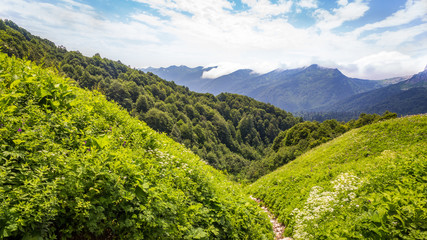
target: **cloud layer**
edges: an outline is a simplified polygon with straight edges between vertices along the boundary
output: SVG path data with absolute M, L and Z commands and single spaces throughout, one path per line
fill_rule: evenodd
M 238 2 L 223 0 L 135 0 L 132 8 L 124 15 L 117 18 L 112 18 L 93 6 L 74 0 L 49 1 L 19 0 L 3 0 L 0 9 L 0 17 L 11 19 L 31 32 L 46 38 L 73 50 L 79 50 L 85 54 L 91 55 L 97 52 L 106 57 L 120 60 L 135 67 L 153 66 L 184 65 L 194 66 L 211 64 L 220 66 L 211 74 L 216 76 L 240 68 L 251 68 L 259 72 L 266 72 L 276 67 L 291 68 L 317 63 L 329 67 L 337 67 L 349 76 L 376 79 L 412 74 L 422 70 L 427 63 L 427 0 L 412 0 L 402 1 L 402 7 L 383 19 L 349 28 L 347 24 L 354 23 L 365 16 L 370 10 L 372 0 L 338 0 L 331 8 L 322 7 L 321 1 L 313 0 L 242 0 Z M 300 13 L 313 20 L 313 24 L 304 28 L 293 25 L 290 17 Z

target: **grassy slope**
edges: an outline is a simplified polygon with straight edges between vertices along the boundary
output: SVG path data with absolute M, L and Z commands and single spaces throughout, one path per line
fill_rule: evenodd
M 195 155 L 163 134 L 156 133 L 145 124 L 131 117 L 125 110 L 108 101 L 100 94 L 80 89 L 68 80 L 58 76 L 50 70 L 42 69 L 30 63 L 0 54 L 0 237 L 21 237 L 104 239 L 115 238 L 134 239 L 272 239 L 271 226 L 265 214 L 241 191 L 240 187 L 227 180 L 223 174 L 209 166 Z
M 362 128 L 353 130 L 330 142 L 324 144 L 308 152 L 276 171 L 263 177 L 249 187 L 249 191 L 256 197 L 261 199 L 278 216 L 280 221 L 288 225 L 287 233 L 297 239 L 340 239 L 392 239 L 396 238 L 417 239 L 427 239 L 427 116 L 423 115 L 390 120 L 366 126 Z

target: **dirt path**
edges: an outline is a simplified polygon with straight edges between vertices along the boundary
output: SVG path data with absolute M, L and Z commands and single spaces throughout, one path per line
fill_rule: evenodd
M 283 236 L 284 230 L 285 230 L 285 226 L 277 221 L 277 220 L 274 216 L 268 209 L 268 208 L 263 205 L 262 201 L 258 199 L 251 196 L 250 197 L 251 199 L 257 202 L 262 209 L 267 213 L 273 226 L 273 230 L 275 234 L 275 239 L 278 240 L 292 240 L 292 238 L 286 237 Z

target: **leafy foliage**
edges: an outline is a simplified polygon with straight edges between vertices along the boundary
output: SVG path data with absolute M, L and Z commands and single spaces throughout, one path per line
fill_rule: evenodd
M 249 187 L 249 191 L 267 205 L 287 227 L 286 232 L 297 239 L 427 239 L 427 181 L 426 177 L 427 167 L 427 115 L 387 120 L 355 129 L 302 155 L 298 158 L 272 173 L 261 178 Z
M 77 81 L 80 87 L 97 90 L 106 95 L 109 100 L 113 100 L 154 129 L 166 133 L 175 140 L 185 145 L 216 168 L 236 175 L 253 160 L 262 158 L 278 133 L 291 127 L 302 120 L 295 117 L 290 114 L 271 105 L 259 102 L 244 96 L 233 94 L 221 94 L 216 97 L 211 94 L 202 94 L 189 91 L 189 89 L 164 80 L 151 73 L 145 73 L 126 66 L 119 61 L 114 61 L 102 58 L 97 54 L 90 58 L 74 51 L 68 51 L 63 47 L 57 47 L 52 42 L 32 35 L 12 22 L 0 20 L 3 24 L 4 28 L 0 30 L 0 49 L 10 56 L 14 55 L 21 58 L 25 58 L 52 67 L 60 66 L 58 70 L 67 76 Z
M 100 94 L 78 88 L 73 81 L 59 76 L 51 70 L 46 70 L 32 64 L 0 53 L 0 238 L 13 239 L 273 239 L 271 226 L 266 215 L 244 194 L 237 184 L 230 182 L 223 174 L 209 166 L 195 155 L 165 135 L 157 133 Z

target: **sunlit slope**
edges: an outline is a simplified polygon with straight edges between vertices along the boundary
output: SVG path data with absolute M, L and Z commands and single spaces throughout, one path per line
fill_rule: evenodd
M 274 172 L 261 178 L 248 188 L 251 193 L 262 200 L 279 218 L 287 226 L 287 234 L 299 239 L 427 239 L 427 115 L 388 120 L 353 130 L 332 141 L 315 148 Z
M 75 87 L 70 81 L 31 64 L 0 54 L 0 238 L 27 239 L 117 239 L 272 239 L 271 226 L 266 215 L 234 184 L 227 180 L 223 174 L 207 165 L 195 155 L 166 136 L 157 133 L 113 103 L 106 101 L 104 96 Z

